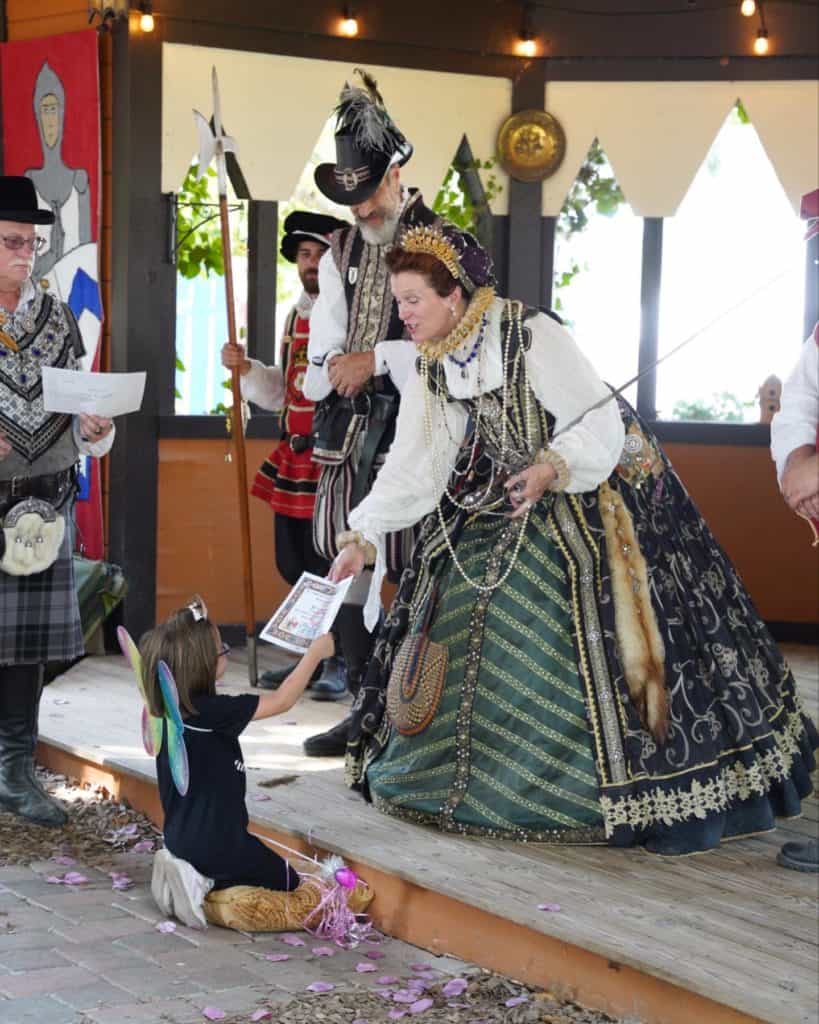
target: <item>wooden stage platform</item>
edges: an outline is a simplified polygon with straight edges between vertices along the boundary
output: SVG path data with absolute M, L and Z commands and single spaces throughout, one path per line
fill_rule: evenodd
M 819 877 L 780 869 L 774 858 L 782 841 L 817 835 L 817 799 L 806 800 L 802 819 L 785 822 L 772 834 L 727 844 L 710 854 L 671 860 L 601 847 L 551 847 L 504 844 L 450 837 L 384 817 L 343 786 L 341 760 L 303 758 L 302 739 L 337 721 L 347 709 L 343 704 L 318 704 L 307 697 L 285 717 L 253 723 L 242 739 L 248 771 L 248 805 L 254 830 L 302 848 L 336 851 L 354 864 L 376 889 L 373 918 L 386 932 L 439 953 L 449 952 L 589 1005 L 651 1024 L 736 1024 L 758 1020 L 777 1024 L 815 1024 L 819 1018 L 817 896 Z M 142 750 L 139 726 L 139 698 L 124 659 L 114 656 L 86 658 L 44 691 L 39 760 L 74 776 L 99 781 L 160 821 L 153 763 Z M 794 647 L 787 649 L 809 711 L 816 717 L 819 704 L 819 662 L 815 649 Z M 245 687 L 246 672 L 238 653 L 233 655 L 224 691 L 239 692 Z M 542 903 L 559 904 L 560 911 L 538 911 Z

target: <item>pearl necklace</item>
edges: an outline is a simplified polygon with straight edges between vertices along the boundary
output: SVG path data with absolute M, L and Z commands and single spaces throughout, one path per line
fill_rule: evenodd
M 420 366 L 424 387 L 424 414 L 425 440 L 431 454 L 433 485 L 441 497 L 435 506 L 446 546 L 456 568 L 465 582 L 480 593 L 491 593 L 505 583 L 516 565 L 533 506 L 527 508 L 522 519 L 512 555 L 504 574 L 493 584 L 483 584 L 471 578 L 461 563 L 450 538 L 442 508 L 442 500 L 445 495 L 458 510 L 481 514 L 481 510 L 459 502 L 449 491 L 446 479 L 442 480 L 441 468 L 437 460 L 432 418 L 431 398 L 429 383 L 429 353 L 422 352 Z M 503 352 L 501 455 L 507 457 L 507 413 L 509 397 L 509 355 L 513 320 L 518 332 L 518 338 L 522 342 L 521 315 L 521 304 L 506 301 L 507 329 Z M 482 385 L 482 366 L 484 358 L 484 347 L 480 345 L 477 381 L 478 399 L 469 468 L 473 465 L 479 436 L 483 400 Z M 531 448 L 530 438 L 531 418 L 527 367 L 524 359 L 524 424 L 526 448 Z M 439 415 L 454 444 L 446 416 L 446 402 L 438 388 Z M 519 344 L 515 363 L 522 357 L 522 349 Z

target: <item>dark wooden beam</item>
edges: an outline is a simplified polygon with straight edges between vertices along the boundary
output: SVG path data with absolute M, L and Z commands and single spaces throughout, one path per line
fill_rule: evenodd
M 543 305 L 546 290 L 544 278 L 544 239 L 542 209 L 542 182 L 521 182 L 510 178 L 509 187 L 508 287 L 510 296 L 535 307 Z M 543 109 L 545 84 L 545 61 L 532 61 L 522 69 L 513 84 L 512 99 L 512 113 L 530 109 Z
M 147 370 L 147 383 L 141 411 L 118 419 L 116 440 L 110 458 L 110 559 L 122 567 L 130 586 L 123 607 L 124 624 L 135 637 L 155 624 L 158 473 L 158 415 L 173 412 L 176 271 L 167 258 L 168 202 L 161 192 L 161 40 L 158 33 L 129 35 L 127 22 L 114 25 L 113 80 L 113 220 L 116 225 L 112 238 L 111 370 L 120 371 Z
M 662 266 L 663 218 L 645 218 L 643 228 L 640 335 L 638 368 L 639 372 L 648 371 L 637 383 L 637 410 L 644 418 L 652 420 L 656 418 L 656 369 L 649 369 L 658 357 L 660 299 Z
M 274 202 L 250 201 L 248 215 L 248 355 L 270 365 L 276 362 L 276 309 L 278 230 L 278 204 Z

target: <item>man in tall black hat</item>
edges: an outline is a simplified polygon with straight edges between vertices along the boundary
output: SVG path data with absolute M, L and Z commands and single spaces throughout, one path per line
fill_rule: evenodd
M 39 208 L 34 185 L 27 177 L 0 177 L 0 609 L 0 807 L 42 825 L 59 826 L 67 821 L 65 812 L 45 791 L 34 775 L 34 753 L 38 732 L 38 713 L 46 661 L 69 662 L 83 654 L 83 641 L 72 561 L 72 515 L 76 486 L 76 463 L 80 454 L 103 456 L 112 446 L 115 428 L 110 420 L 92 415 L 70 416 L 45 410 L 41 375 L 44 368 L 79 369 L 84 346 L 71 308 L 55 299 L 32 274 L 35 256 L 46 244 L 35 228 L 54 223 L 54 213 Z
M 331 233 L 349 224 L 327 214 L 299 210 L 290 213 L 285 221 L 280 250 L 285 259 L 296 265 L 303 291 L 285 319 L 278 366 L 266 366 L 257 360 L 247 358 L 243 346 L 227 344 L 222 348 L 222 364 L 228 368 L 239 366 L 242 397 L 266 409 L 281 410 L 281 441 L 257 472 L 250 492 L 267 503 L 274 512 L 275 554 L 278 572 L 292 587 L 305 571 L 322 576 L 328 572 L 329 562 L 314 549 L 312 534 L 312 519 L 320 467 L 312 461 L 312 426 L 314 405 L 303 394 L 312 311 L 319 294 L 318 264 L 328 247 Z M 346 694 L 346 685 L 343 670 L 336 657 L 325 661 L 312 686 L 314 700 L 339 700 Z M 260 676 L 259 685 L 266 689 L 276 689 L 291 671 L 289 666 L 280 671 L 266 671 Z
M 314 520 L 314 544 L 331 561 L 338 554 L 336 535 L 345 530 L 349 511 L 367 494 L 393 440 L 401 385 L 412 366 L 415 351 L 403 339 L 403 328 L 390 290 L 385 255 L 401 229 L 415 224 L 437 224 L 440 218 L 425 206 L 419 191 L 403 188 L 399 170 L 410 158 L 414 149 L 389 116 L 374 79 L 360 70 L 361 85 L 345 84 L 336 113 L 336 162 L 317 167 L 314 180 L 326 197 L 351 209 L 356 223 L 333 234 L 330 249 L 319 266 L 320 296 L 313 313 L 305 394 L 319 403 L 316 417 L 314 459 L 324 465 L 319 479 Z M 364 627 L 362 607 L 369 587 L 367 573 L 352 586 L 336 621 L 346 665 L 348 689 L 356 696 L 372 647 L 373 638 Z M 309 756 L 335 756 L 345 754 L 349 722 L 347 718 L 330 731 L 307 739 L 303 747 Z M 397 580 L 413 543 L 413 531 L 404 531 L 388 537 L 387 558 L 390 578 Z

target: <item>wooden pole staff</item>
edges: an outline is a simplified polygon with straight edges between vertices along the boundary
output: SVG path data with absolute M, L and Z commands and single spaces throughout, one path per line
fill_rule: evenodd
M 239 368 L 234 366 L 231 371 L 231 390 L 233 398 L 233 407 L 228 430 L 232 440 L 232 457 L 236 465 L 243 578 L 245 621 L 249 679 L 251 686 L 257 686 L 256 621 L 251 552 L 249 502 L 246 455 Z M 235 140 L 223 133 L 217 75 L 214 67 L 212 73 L 213 107 L 213 126 L 198 112 L 194 111 L 200 135 L 199 176 L 203 176 L 212 160 L 216 160 L 227 311 L 228 340 L 233 345 L 237 344 L 234 297 L 230 224 L 227 196 L 226 152 L 237 153 Z

